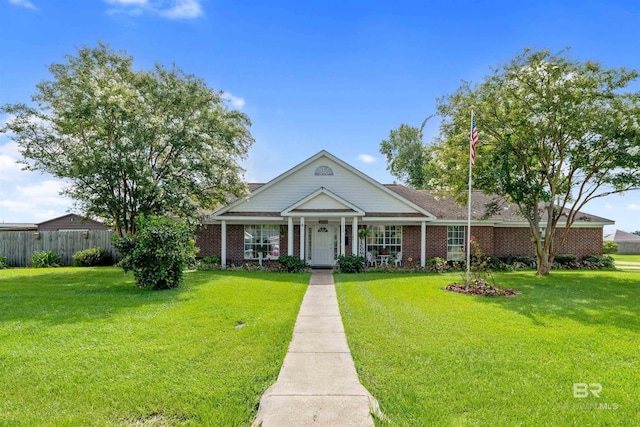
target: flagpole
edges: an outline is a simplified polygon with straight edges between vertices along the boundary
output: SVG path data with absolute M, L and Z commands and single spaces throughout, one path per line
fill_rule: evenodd
M 474 125 L 474 112 L 472 108 L 471 113 L 471 121 L 470 142 L 470 146 L 468 188 L 468 215 L 466 239 L 466 285 L 469 285 L 470 281 L 470 265 L 471 221 L 471 212 L 472 190 L 472 169 L 474 157 L 473 137 Z

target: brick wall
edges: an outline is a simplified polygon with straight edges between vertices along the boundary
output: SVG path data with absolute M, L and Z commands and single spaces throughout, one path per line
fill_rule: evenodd
M 499 228 L 487 227 L 472 227 L 472 235 L 476 240 L 485 254 L 500 257 L 505 257 L 511 255 L 524 255 L 535 256 L 535 248 L 530 239 L 530 232 L 528 228 L 522 227 Z M 559 253 L 571 253 L 581 257 L 591 254 L 601 254 L 603 239 L 601 228 L 572 228 Z M 205 257 L 213 254 L 221 256 L 221 228 L 220 224 L 200 226 L 196 232 L 196 244 L 200 249 L 197 257 Z M 426 259 L 437 257 L 446 258 L 447 250 L 447 226 L 438 226 L 426 225 Z M 421 233 L 420 226 L 403 226 L 403 265 L 409 266 L 420 263 L 420 241 Z M 244 263 L 244 225 L 227 225 L 227 262 L 237 265 Z M 294 255 L 299 256 L 300 252 L 300 226 L 294 225 Z M 287 235 L 280 235 L 280 254 L 287 255 L 288 239 Z M 345 249 L 345 254 L 350 254 L 353 243 L 350 225 L 345 228 L 349 243 Z M 557 236 L 561 234 L 562 230 L 557 230 Z M 407 261 L 411 257 L 413 261 Z

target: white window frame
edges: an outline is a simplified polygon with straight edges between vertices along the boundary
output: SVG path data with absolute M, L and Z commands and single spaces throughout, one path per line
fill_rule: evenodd
M 280 226 L 272 224 L 246 224 L 244 227 L 244 260 L 255 260 L 259 259 L 259 252 L 257 247 L 266 246 L 266 255 L 263 259 L 276 259 L 279 257 L 280 243 Z M 277 252 L 273 253 L 275 249 Z
M 463 261 L 465 258 L 465 245 L 466 227 L 462 225 L 447 226 L 447 261 Z
M 399 252 L 402 252 L 402 243 L 403 225 L 371 225 L 366 228 L 369 230 L 369 235 L 367 238 L 366 252 L 371 252 L 374 257 L 379 256 L 382 248 L 387 249 L 387 254 L 393 257 Z

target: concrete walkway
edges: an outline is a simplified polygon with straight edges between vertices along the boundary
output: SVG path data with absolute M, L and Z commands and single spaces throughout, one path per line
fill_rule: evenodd
M 297 319 L 292 340 L 276 383 L 269 388 L 261 398 L 259 411 L 253 425 L 266 427 L 315 426 L 374 426 L 371 413 L 380 414 L 377 402 L 359 381 L 347 342 L 338 306 L 332 270 L 314 270 Z

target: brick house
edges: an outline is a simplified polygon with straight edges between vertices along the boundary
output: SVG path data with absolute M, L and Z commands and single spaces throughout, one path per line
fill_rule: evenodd
M 315 266 L 332 266 L 340 254 L 370 254 L 376 259 L 385 254 L 391 259 L 401 257 L 404 266 L 424 266 L 427 259 L 437 256 L 448 260 L 463 260 L 468 208 L 458 205 L 453 199 L 439 197 L 428 190 L 416 190 L 397 184 L 383 185 L 326 151 L 322 151 L 265 184 L 249 184 L 249 194 L 211 213 L 198 230 L 196 242 L 200 249 L 199 256 L 218 255 L 223 265 L 276 259 L 282 254 L 297 256 Z M 512 204 L 502 203 L 493 215 L 485 218 L 486 205 L 494 201 L 494 197 L 475 192 L 473 197 L 471 234 L 480 245 L 484 253 L 501 257 L 511 255 L 535 255 L 528 224 Z M 582 256 L 602 253 L 602 226 L 614 223 L 609 220 L 580 212 L 560 252 Z M 359 238 L 358 233 L 362 229 L 368 229 L 367 238 Z

